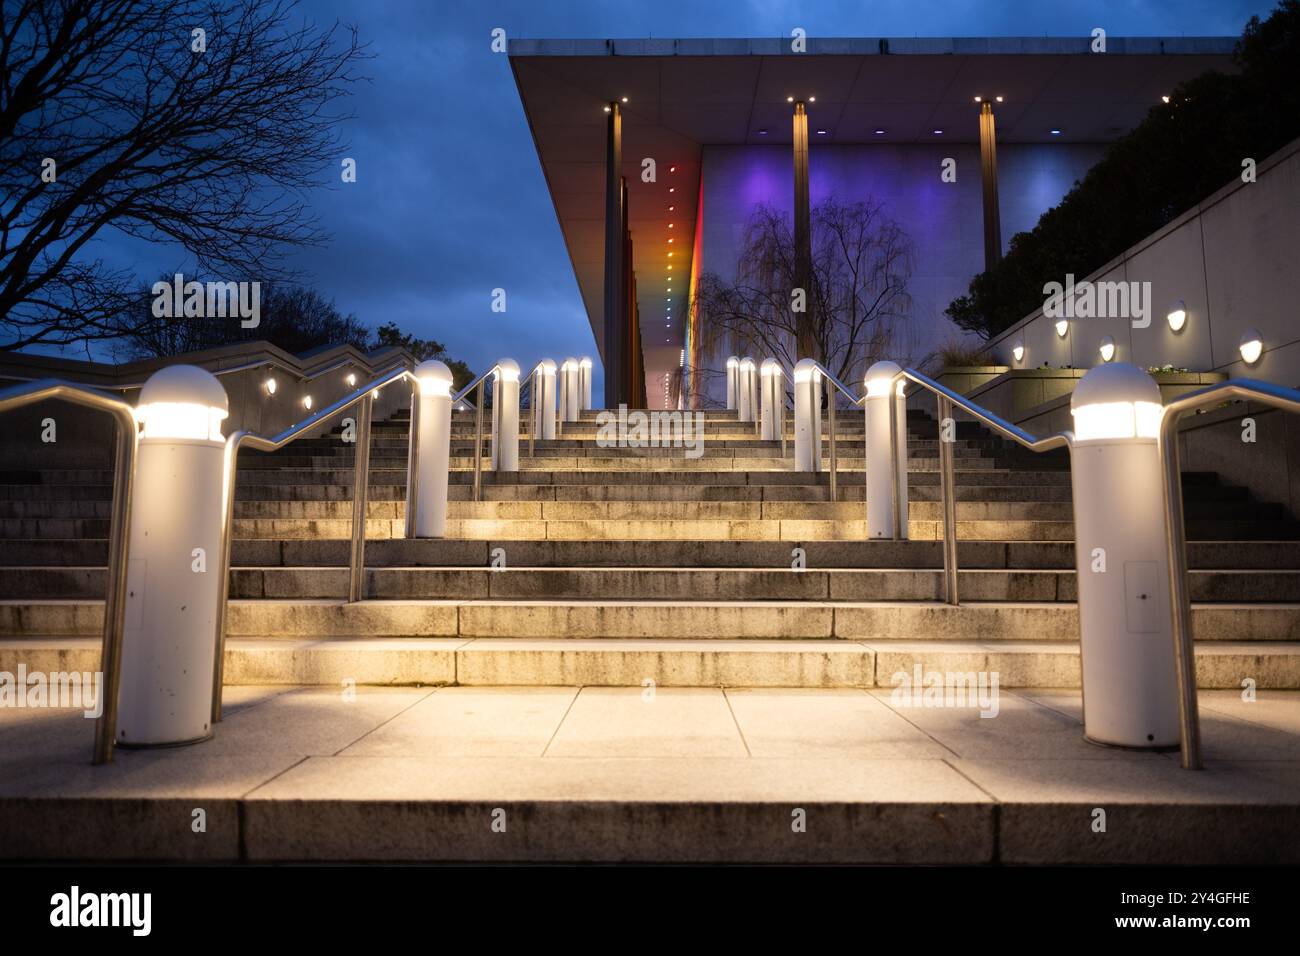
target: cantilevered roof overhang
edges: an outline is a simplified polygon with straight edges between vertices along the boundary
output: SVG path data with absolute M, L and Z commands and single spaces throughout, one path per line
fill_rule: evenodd
M 945 142 L 978 143 L 976 95 L 1004 97 L 996 108 L 999 143 L 1106 143 L 1128 132 L 1177 84 L 1208 70 L 1233 71 L 1234 37 L 1106 38 L 1106 53 L 1091 53 L 1092 38 L 894 38 L 808 39 L 805 53 L 792 53 L 790 39 L 512 40 L 509 47 L 510 62 L 594 334 L 602 355 L 606 103 L 623 98 L 623 172 L 629 188 L 629 218 L 642 319 L 645 371 L 652 382 L 677 365 L 683 343 L 681 324 L 664 322 L 670 275 L 674 315 L 683 314 L 699 198 L 701 147 L 716 144 L 790 144 L 792 135 L 789 97 L 810 98 L 810 126 L 820 131 L 811 148 L 836 144 L 933 142 L 933 130 L 942 128 Z M 642 159 L 656 160 L 657 182 L 642 182 Z

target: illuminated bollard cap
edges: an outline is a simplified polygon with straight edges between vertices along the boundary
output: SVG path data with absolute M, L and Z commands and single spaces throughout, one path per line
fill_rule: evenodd
M 1159 431 L 1162 408 L 1159 386 L 1149 374 L 1129 363 L 1113 363 L 1094 367 L 1085 374 L 1072 393 L 1071 410 L 1074 421 L 1075 442 L 1132 440 L 1137 441 L 1155 441 Z
M 726 361 L 727 368 L 734 368 L 738 366 L 740 360 L 735 356 L 730 356 Z
M 223 443 L 222 422 L 228 415 L 229 404 L 227 395 L 219 380 L 211 373 L 196 366 L 180 364 L 165 367 L 152 375 L 143 385 L 135 412 L 137 420 L 144 424 L 143 439 L 174 440 Z
M 437 360 L 426 360 L 416 366 L 414 373 L 420 385 L 421 395 L 438 397 L 450 396 L 454 378 L 451 371 L 445 363 Z
M 740 360 L 740 368 L 750 370 L 755 367 L 755 363 L 751 357 L 746 357 Z
M 520 366 L 513 360 L 508 358 L 504 358 L 499 360 L 497 364 L 501 378 L 505 381 L 518 381 L 520 374 Z
M 562 366 L 564 370 L 568 371 L 578 368 L 577 358 L 570 357 L 565 359 Z
M 895 362 L 885 360 L 874 363 L 867 371 L 864 380 L 867 397 L 871 398 L 886 395 L 889 388 L 889 384 L 903 369 Z M 896 390 L 898 395 L 904 395 L 905 380 L 899 380 Z
M 554 375 L 557 370 L 557 365 L 553 360 L 546 358 L 539 363 L 543 374 L 550 375 Z
M 779 375 L 783 372 L 780 363 L 776 360 L 772 358 L 768 358 L 761 363 L 760 370 L 760 374 L 765 377 L 773 375 Z
M 794 381 L 797 383 L 805 383 L 811 380 L 816 369 L 816 361 L 810 358 L 806 358 L 798 361 L 794 367 Z
M 589 357 L 585 356 L 580 359 L 579 363 L 582 368 L 590 369 L 593 365 L 593 360 Z

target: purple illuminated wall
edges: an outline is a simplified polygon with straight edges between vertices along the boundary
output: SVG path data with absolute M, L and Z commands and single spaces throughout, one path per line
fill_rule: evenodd
M 972 277 L 983 268 L 982 205 L 978 146 L 974 144 L 923 146 L 818 146 L 813 142 L 810 164 L 810 190 L 813 206 L 830 194 L 850 202 L 873 196 L 910 233 L 916 252 L 910 289 L 913 299 L 913 337 L 923 349 L 960 334 L 942 313 L 952 299 L 965 292 Z M 765 201 L 791 214 L 793 185 L 789 146 L 703 148 L 704 205 L 703 268 L 733 279 L 745 225 L 755 204 Z M 998 151 L 1002 238 L 1005 248 L 1014 233 L 1033 228 L 1043 211 L 1056 204 L 1103 154 L 1104 145 L 1000 145 Z M 941 162 L 947 156 L 957 160 L 957 183 L 945 183 L 940 180 Z

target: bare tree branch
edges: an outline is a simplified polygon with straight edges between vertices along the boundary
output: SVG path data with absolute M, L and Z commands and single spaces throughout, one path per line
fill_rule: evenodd
M 338 108 L 360 77 L 355 71 L 366 54 L 351 27 L 317 28 L 301 16 L 294 0 L 23 0 L 5 3 L 0 19 L 0 324 L 8 351 L 37 344 L 62 345 L 121 337 L 138 278 L 87 255 L 94 242 L 115 233 L 150 242 L 174 244 L 201 271 L 232 279 L 275 281 L 293 277 L 281 264 L 286 248 L 324 240 L 305 198 L 340 160 L 339 126 L 349 116 Z M 193 49 L 195 29 L 204 30 L 205 50 Z M 53 160 L 53 182 L 42 175 Z

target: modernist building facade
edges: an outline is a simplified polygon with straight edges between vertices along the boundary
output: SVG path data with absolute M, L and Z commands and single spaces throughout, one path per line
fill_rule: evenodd
M 1104 154 L 1107 144 L 1129 131 L 1178 84 L 1207 70 L 1232 71 L 1233 38 L 1109 38 L 1102 53 L 1086 38 L 808 39 L 801 53 L 790 40 L 516 40 L 509 47 L 515 78 L 607 376 L 606 402 L 664 406 L 674 369 L 716 366 L 721 356 L 705 354 L 689 306 L 704 273 L 734 279 L 746 224 L 760 202 L 790 217 L 798 243 L 801 216 L 828 196 L 848 203 L 871 199 L 903 227 L 914 247 L 909 328 L 915 341 L 938 342 L 956 334 L 942 311 L 1018 232 L 1031 229 Z

